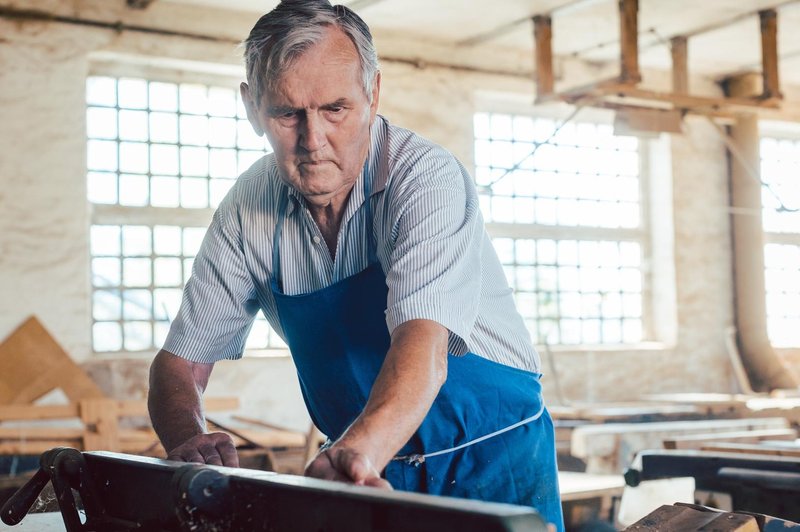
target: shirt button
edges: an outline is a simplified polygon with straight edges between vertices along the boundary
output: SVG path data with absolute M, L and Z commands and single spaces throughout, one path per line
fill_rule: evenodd
M 319 244 L 321 240 L 319 236 L 314 236 L 313 239 L 312 239 L 315 244 Z

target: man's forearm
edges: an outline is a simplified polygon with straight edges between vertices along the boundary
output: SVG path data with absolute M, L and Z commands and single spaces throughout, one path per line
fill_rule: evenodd
M 211 370 L 201 366 L 213 366 L 194 364 L 162 350 L 152 364 L 150 372 L 150 389 L 148 397 L 148 406 L 153 426 L 162 444 L 168 452 L 194 436 L 204 433 L 206 429 L 202 406 L 202 393 Z
M 353 449 L 368 456 L 375 467 L 380 471 L 415 432 L 428 412 L 446 378 L 447 370 L 447 330 L 438 323 L 427 320 L 414 320 L 403 324 L 394 331 L 390 348 L 363 412 L 339 440 L 337 445 Z

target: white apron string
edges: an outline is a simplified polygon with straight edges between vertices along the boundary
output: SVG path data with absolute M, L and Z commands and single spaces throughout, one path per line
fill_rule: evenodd
M 544 411 L 544 401 L 538 412 L 534 415 L 497 431 L 491 433 L 472 440 L 458 446 L 430 453 L 422 454 L 412 454 L 400 456 L 395 456 L 391 461 L 403 461 L 411 465 L 417 466 L 422 463 L 428 458 L 454 452 L 509 431 L 536 420 L 540 418 Z

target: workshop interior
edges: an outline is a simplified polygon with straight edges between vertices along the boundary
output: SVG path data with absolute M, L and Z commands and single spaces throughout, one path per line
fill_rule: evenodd
M 241 530 L 304 531 L 800 531 L 800 0 L 340 0 L 347 10 L 311 0 L 0 0 L 0 518 L 9 531 Z M 379 363 L 410 342 L 401 315 L 432 322 L 444 336 L 447 380 L 400 412 L 418 421 L 375 469 L 374 484 L 406 478 L 391 491 L 352 478 L 317 475 L 313 464 L 336 458 L 375 406 L 400 368 L 377 365 L 351 417 L 327 414 L 351 400 L 349 365 L 325 365 L 351 337 L 383 335 Z M 222 308 L 239 293 L 233 279 L 252 285 L 250 299 L 235 303 L 252 317 L 213 354 L 181 363 L 209 366 L 196 394 L 202 427 L 235 447 L 239 468 L 183 458 L 163 436 L 172 375 L 161 380 L 154 359 L 178 345 L 192 345 L 190 320 Z M 319 58 L 320 72 L 302 69 L 334 31 L 349 32 L 330 22 L 322 34 L 286 53 L 284 69 L 274 72 L 254 56 L 256 42 L 254 28 L 274 12 L 320 4 L 342 20 L 363 19 L 377 51 L 377 74 L 356 97 L 317 104 L 317 94 L 338 90 L 346 74 L 321 78 L 341 56 Z M 363 247 L 320 225 L 310 193 L 286 177 L 286 150 L 312 154 L 316 141 L 344 150 L 361 105 L 373 113 L 345 201 L 364 201 L 364 209 L 343 212 L 347 232 L 368 219 Z M 305 265 L 287 258 L 302 245 L 321 250 L 323 268 L 341 284 L 360 276 L 342 256 L 351 252 L 383 270 L 365 293 L 381 304 L 372 321 L 361 319 L 362 301 L 340 297 L 328 323 L 320 314 L 289 315 L 304 300 L 288 292 Z M 476 458 L 442 483 L 433 472 L 442 454 L 485 456 L 479 448 L 506 442 L 509 457 L 523 456 L 525 441 L 512 435 L 536 426 L 557 470 L 556 511 L 480 491 L 493 481 L 514 492 L 550 467 L 540 454 L 508 459 L 508 480 Z M 249 213 L 229 212 L 256 177 L 289 187 L 288 204 L 252 201 L 267 214 L 232 237 Z M 447 230 L 474 223 L 472 241 L 421 233 L 435 217 L 456 216 Z M 521 330 L 530 367 L 480 355 L 485 343 L 514 350 Z M 447 171 L 466 192 L 440 194 L 433 207 L 404 188 L 410 183 L 442 192 Z M 407 282 L 418 282 L 432 308 L 399 298 Z M 239 317 L 220 313 L 202 333 L 224 335 Z M 295 222 L 304 216 L 314 231 L 296 237 Z M 285 99 L 287 103 L 263 107 L 255 95 Z M 531 380 L 531 407 L 516 395 Z M 452 262 L 462 270 L 424 277 Z M 459 416 L 457 436 L 445 435 L 452 417 Z M 330 167 L 305 161 L 310 176 Z M 228 292 L 201 291 L 217 280 Z M 450 443 L 428 447 L 427 433 Z M 365 80 L 366 59 L 354 56 Z M 385 148 L 377 129 L 389 131 Z

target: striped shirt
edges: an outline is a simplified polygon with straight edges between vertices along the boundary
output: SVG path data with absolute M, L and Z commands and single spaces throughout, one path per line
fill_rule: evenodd
M 217 209 L 194 263 L 192 274 L 185 287 L 182 303 L 163 348 L 186 359 L 204 363 L 240 358 L 256 312 L 261 308 L 273 329 L 284 338 L 271 290 L 272 244 L 280 197 L 289 196 L 280 244 L 280 267 L 284 294 L 295 295 L 317 291 L 366 269 L 369 259 L 368 238 L 373 238 L 387 284 L 386 321 L 390 334 L 398 325 L 413 319 L 435 320 L 449 330 L 449 352 L 455 355 L 471 352 L 497 362 L 537 373 L 540 363 L 484 225 L 474 184 L 469 174 L 450 152 L 378 116 L 372 128 L 367 174 L 362 173 L 351 192 L 340 227 L 335 259 L 331 258 L 321 232 L 313 220 L 302 196 L 280 179 L 274 155 L 268 154 L 243 173 Z M 374 215 L 368 236 L 363 181 L 367 175 L 374 176 L 369 199 Z

